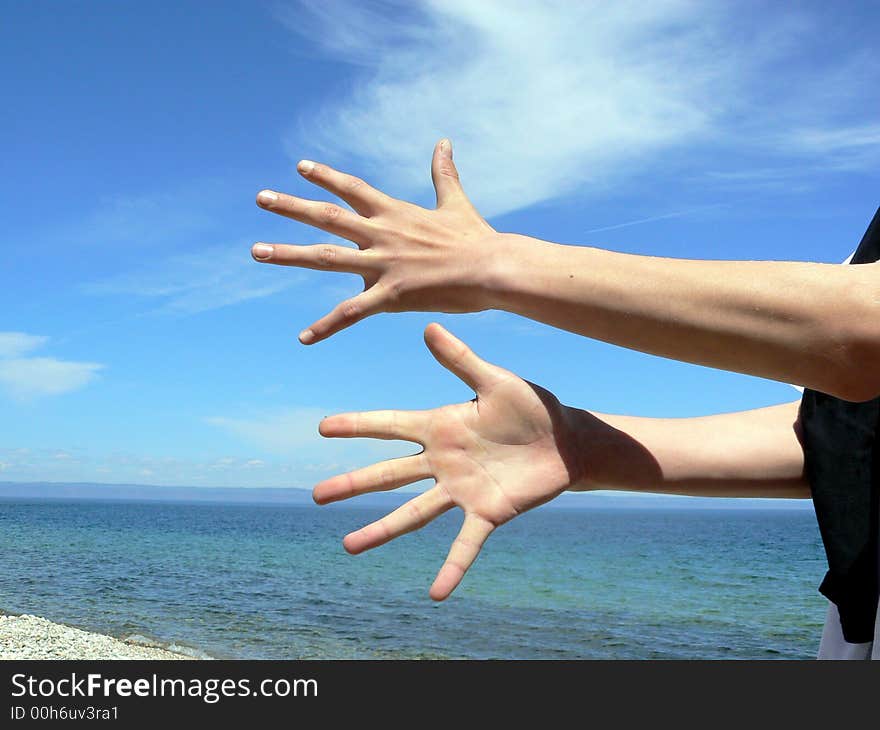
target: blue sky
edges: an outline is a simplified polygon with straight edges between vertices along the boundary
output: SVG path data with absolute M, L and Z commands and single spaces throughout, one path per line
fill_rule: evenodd
M 553 390 L 564 402 L 598 411 L 682 417 L 792 401 L 798 394 L 783 384 L 668 361 L 592 341 L 496 312 L 468 316 L 380 315 L 309 349 L 296 343 L 296 333 L 360 286 L 356 277 L 256 265 L 248 254 L 254 240 L 314 244 L 327 235 L 258 210 L 253 197 L 263 187 L 327 199 L 295 174 L 295 161 L 308 157 L 360 175 L 391 194 L 429 206 L 433 201 L 428 165 L 433 145 L 442 135 L 452 138 L 466 191 L 495 227 L 551 240 L 645 254 L 702 258 L 840 261 L 852 251 L 878 204 L 880 125 L 877 120 L 876 4 L 868 3 L 568 3 L 429 2 L 425 3 L 164 3 L 50 2 L 4 3 L 0 37 L 4 113 L 0 118 L 4 174 L 0 180 L 0 479 L 227 486 L 308 486 L 333 473 L 411 449 L 401 444 L 321 440 L 315 432 L 320 416 L 343 410 L 432 407 L 472 397 L 465 387 L 433 362 L 421 342 L 422 327 L 437 318 L 487 358 Z

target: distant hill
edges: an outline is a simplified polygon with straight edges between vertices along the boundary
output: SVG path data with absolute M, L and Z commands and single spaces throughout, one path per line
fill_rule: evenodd
M 21 499 L 102 500 L 245 504 L 313 505 L 310 490 L 298 488 L 188 487 L 124 484 L 29 482 L 0 482 L 0 499 Z M 595 492 L 591 493 L 565 493 L 547 505 L 543 509 L 612 509 L 626 508 L 649 509 L 812 509 L 811 500 L 703 498 L 617 492 Z M 343 504 L 386 506 L 392 508 L 401 504 L 412 496 L 412 492 L 389 492 L 363 495 Z
M 31 482 L 0 482 L 0 497 L 15 498 L 149 501 L 177 501 L 196 502 L 314 504 L 309 490 L 292 488 L 269 488 L 187 487 L 122 484 L 32 482 Z

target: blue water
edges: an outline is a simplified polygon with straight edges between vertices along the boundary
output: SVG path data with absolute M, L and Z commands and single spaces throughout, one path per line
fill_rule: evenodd
M 807 658 L 815 656 L 826 604 L 815 588 L 824 573 L 824 559 L 814 515 L 811 510 L 555 509 L 550 506 L 528 513 L 497 531 L 461 587 L 446 604 L 432 604 L 426 592 L 460 523 L 458 514 L 448 514 L 425 529 L 355 558 L 342 550 L 341 536 L 384 513 L 378 508 L 61 501 L 2 499 L 0 503 L 0 610 L 30 614 L 118 636 L 137 634 L 194 647 L 212 656 L 226 658 Z

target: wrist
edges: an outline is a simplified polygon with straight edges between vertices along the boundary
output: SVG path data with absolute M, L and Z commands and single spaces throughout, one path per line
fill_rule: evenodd
M 590 422 L 597 420 L 592 415 L 581 409 L 562 405 L 563 447 L 563 458 L 567 466 L 570 478 L 569 491 L 588 491 L 600 488 L 592 481 L 590 466 L 590 454 L 593 444 L 591 433 L 595 430 Z
M 483 248 L 487 254 L 477 274 L 484 297 L 488 304 L 487 308 L 515 312 L 515 305 L 518 295 L 534 270 L 540 259 L 540 247 L 553 245 L 524 235 L 507 233 L 494 233 L 490 243 Z
M 594 413 L 581 409 L 567 408 L 566 420 L 571 437 L 572 469 L 573 480 L 569 489 L 573 491 L 612 490 L 640 491 L 648 485 L 657 485 L 663 481 L 663 475 L 653 454 L 635 437 L 629 432 L 633 421 L 643 419 L 630 419 L 629 427 L 624 428 L 619 419 L 627 418 Z

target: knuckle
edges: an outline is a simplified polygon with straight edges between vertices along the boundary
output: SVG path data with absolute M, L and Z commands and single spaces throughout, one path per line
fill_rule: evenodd
M 390 272 L 397 268 L 401 260 L 401 256 L 399 252 L 393 249 L 385 247 L 378 248 L 372 247 L 361 250 L 361 256 L 370 262 L 371 265 L 375 270 L 383 272 Z
M 349 193 L 355 193 L 364 188 L 366 184 L 364 180 L 360 178 L 353 176 L 349 176 L 345 182 L 344 189 Z
M 361 307 L 359 303 L 353 299 L 351 299 L 342 303 L 340 307 L 340 313 L 345 320 L 353 320 L 358 318 L 361 312 Z
M 322 206 L 319 212 L 319 217 L 326 222 L 331 222 L 337 219 L 341 213 L 341 208 L 335 205 L 327 204 Z
M 449 557 L 445 562 L 445 566 L 448 566 L 455 569 L 461 573 L 465 573 L 468 567 L 461 561 L 453 557 Z M 452 544 L 455 545 L 455 540 Z
M 379 531 L 381 535 L 382 541 L 387 541 L 393 537 L 393 533 L 390 525 L 386 518 L 384 518 L 372 524 Z
M 377 287 L 376 292 L 379 295 L 374 303 L 374 309 L 377 311 L 394 312 L 403 311 L 403 306 L 401 302 L 401 296 L 404 290 L 403 283 L 396 281 L 383 278 L 375 285 Z
M 401 297 L 401 296 L 407 288 L 407 284 L 402 280 L 395 279 L 395 280 L 386 283 L 384 287 L 385 295 L 388 301 L 393 302 L 397 302 Z
M 331 266 L 335 263 L 337 255 L 336 254 L 336 250 L 331 246 L 320 246 L 317 252 L 317 256 L 318 262 L 323 266 L 327 267 Z
M 462 344 L 452 356 L 452 363 L 457 366 L 461 366 L 468 358 L 471 353 L 469 347 L 466 345 Z
M 393 467 L 384 467 L 380 472 L 378 479 L 379 485 L 383 487 L 390 487 L 394 485 L 396 476 Z
M 456 168 L 453 164 L 446 162 L 448 163 L 442 163 L 439 168 L 439 172 L 443 175 L 450 177 L 456 180 L 460 179 Z
M 415 524 L 425 524 L 425 517 L 421 509 L 417 503 L 411 502 L 405 505 L 406 512 Z

